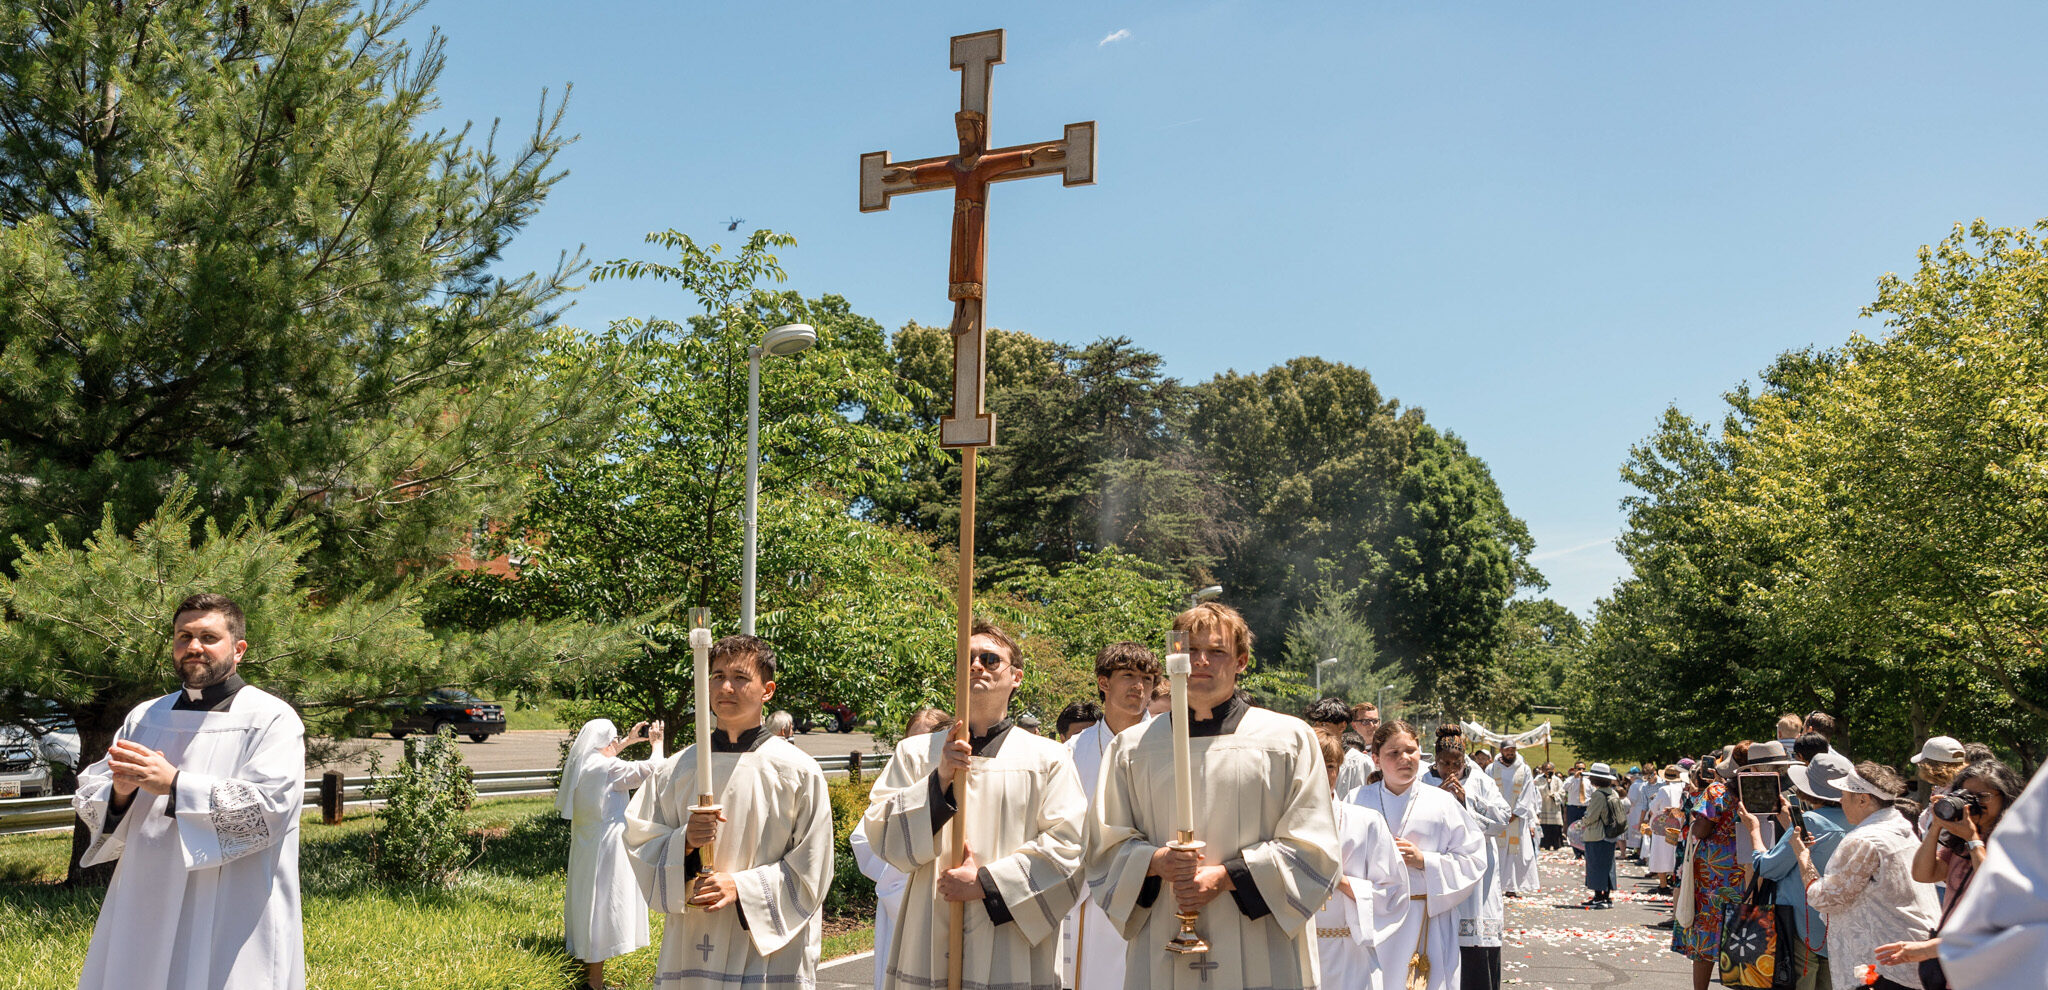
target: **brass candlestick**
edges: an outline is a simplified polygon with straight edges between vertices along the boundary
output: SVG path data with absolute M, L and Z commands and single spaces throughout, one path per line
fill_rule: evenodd
M 1187 913 L 1175 912 L 1180 924 L 1179 932 L 1165 945 L 1168 951 L 1181 954 L 1196 953 L 1207 953 L 1211 947 L 1195 932 L 1194 923 L 1199 916 L 1199 912 Z M 1177 850 L 1190 850 L 1197 853 L 1205 847 L 1205 843 L 1195 840 L 1190 829 L 1177 830 L 1177 840 L 1168 847 Z
M 699 867 L 692 884 L 692 896 L 699 892 L 702 881 L 710 877 L 714 872 L 712 865 L 715 843 L 708 843 L 697 848 Z M 714 803 L 716 795 L 708 793 L 700 793 L 699 801 L 689 809 L 691 813 L 706 812 L 715 814 L 722 810 L 720 806 Z

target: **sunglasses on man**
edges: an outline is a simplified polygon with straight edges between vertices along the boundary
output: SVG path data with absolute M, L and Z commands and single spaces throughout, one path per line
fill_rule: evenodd
M 994 651 L 980 651 L 971 654 L 971 660 L 974 664 L 992 672 L 999 670 L 1007 663 L 1006 658 L 1001 654 Z

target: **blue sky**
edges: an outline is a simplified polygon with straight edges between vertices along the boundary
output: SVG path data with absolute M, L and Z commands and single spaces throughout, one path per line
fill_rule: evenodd
M 1910 272 L 1918 248 L 1974 217 L 2020 226 L 2041 218 L 2047 88 L 2038 64 L 2048 5 L 1535 3 L 591 3 L 437 0 L 412 25 L 439 25 L 450 40 L 437 123 L 502 118 L 513 137 L 531 123 L 541 91 L 570 83 L 568 177 L 505 258 L 507 273 L 550 267 L 565 248 L 597 260 L 652 256 L 641 235 L 667 227 L 730 246 L 729 217 L 796 235 L 801 246 L 782 255 L 795 289 L 839 294 L 885 326 L 944 321 L 948 196 L 899 197 L 888 213 L 857 212 L 858 155 L 888 149 L 899 160 L 950 152 L 959 84 L 947 61 L 949 35 L 1005 27 L 1008 60 L 994 72 L 991 132 L 997 144 L 1057 138 L 1066 122 L 1098 120 L 1098 184 L 1069 190 L 1048 177 L 996 186 L 989 209 L 988 322 L 1074 343 L 1119 334 L 1166 356 L 1169 372 L 1189 382 L 1311 354 L 1368 368 L 1384 392 L 1466 438 L 1534 533 L 1552 597 L 1585 614 L 1626 570 L 1610 543 L 1623 526 L 1618 466 L 1667 405 L 1718 417 L 1721 395 L 1786 351 L 1880 330 L 1857 315 L 1885 271 Z M 619 317 L 687 314 L 692 302 L 673 288 L 608 282 L 581 291 L 569 322 L 594 328 Z

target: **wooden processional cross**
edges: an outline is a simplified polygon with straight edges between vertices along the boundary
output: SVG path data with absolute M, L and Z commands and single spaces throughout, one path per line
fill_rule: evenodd
M 989 149 L 989 96 L 993 67 L 1004 61 L 1004 32 L 1000 29 L 952 37 L 951 66 L 962 73 L 960 111 L 954 116 L 960 149 L 956 155 L 893 163 L 887 151 L 864 154 L 860 160 L 860 211 L 885 211 L 894 195 L 951 188 L 954 198 L 947 298 L 954 303 L 951 328 L 954 350 L 952 408 L 940 423 L 941 444 L 961 450 L 961 498 L 957 600 L 955 739 L 966 740 L 969 726 L 970 644 L 973 609 L 975 476 L 977 448 L 994 442 L 994 420 L 985 407 L 986 349 L 984 314 L 986 201 L 990 183 L 1058 173 L 1067 187 L 1094 183 L 1095 122 L 1067 124 L 1063 140 Z M 962 982 L 964 904 L 952 903 L 949 949 L 949 987 L 959 990 Z M 958 813 L 953 817 L 949 866 L 956 867 L 963 861 L 968 780 L 964 771 L 954 783 Z

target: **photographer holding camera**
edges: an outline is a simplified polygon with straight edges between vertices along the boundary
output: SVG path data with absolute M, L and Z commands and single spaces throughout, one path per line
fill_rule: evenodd
M 1985 842 L 2024 785 L 2006 765 L 1995 759 L 1983 759 L 1969 765 L 1954 775 L 1946 793 L 1934 798 L 1930 806 L 1932 827 L 1927 830 L 1912 862 L 1912 876 L 1920 883 L 1946 882 L 1940 920 L 1928 939 L 1890 943 L 1878 947 L 1876 953 L 1879 964 L 1921 963 L 1922 984 L 1930 990 L 1947 985 L 1933 962 L 1940 944 L 1940 924 L 1945 923 L 1986 856 Z

